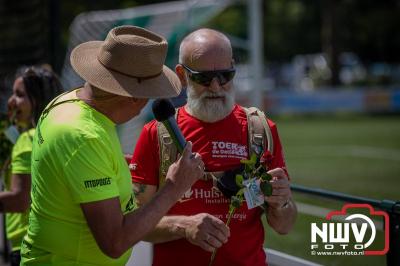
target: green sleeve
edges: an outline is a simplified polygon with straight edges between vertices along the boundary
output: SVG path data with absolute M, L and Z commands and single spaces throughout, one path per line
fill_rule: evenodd
M 31 165 L 32 143 L 32 139 L 33 129 L 28 131 L 21 134 L 13 148 L 12 153 L 11 164 L 12 174 L 31 174 Z
M 119 196 L 119 190 L 117 184 L 117 179 L 114 159 L 109 148 L 105 147 L 104 142 L 94 139 L 89 139 L 82 144 L 74 153 L 71 159 L 65 163 L 65 168 L 64 172 L 66 181 L 71 191 L 74 202 L 79 203 L 83 203 L 107 199 Z

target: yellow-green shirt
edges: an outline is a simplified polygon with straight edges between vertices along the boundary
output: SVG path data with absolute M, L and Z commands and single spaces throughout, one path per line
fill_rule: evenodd
M 11 174 L 31 174 L 31 164 L 32 142 L 33 137 L 35 130 L 34 128 L 25 132 L 20 135 L 12 149 L 11 166 Z M 12 246 L 12 251 L 20 250 L 21 244 L 22 239 L 26 232 L 28 225 L 28 215 L 29 211 L 22 213 L 6 213 L 6 227 L 7 237 L 10 241 Z M 11 184 L 10 175 L 6 181 L 6 189 L 10 191 Z
M 125 265 L 131 255 L 131 249 L 118 259 L 114 259 L 107 256 L 100 250 L 88 226 L 80 205 L 84 203 L 119 197 L 122 212 L 125 214 L 132 211 L 137 207 L 135 203 L 129 169 L 123 156 L 115 125 L 111 120 L 86 104 L 82 101 L 75 101 L 60 104 L 43 113 L 34 137 L 32 159 L 32 190 L 31 195 L 32 201 L 28 232 L 23 241 L 21 251 L 22 261 L 21 265 Z M 76 99 L 76 92 L 74 91 L 61 97 L 57 102 Z

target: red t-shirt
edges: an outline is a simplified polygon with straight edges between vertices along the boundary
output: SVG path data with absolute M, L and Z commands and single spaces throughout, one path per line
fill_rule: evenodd
M 185 138 L 193 143 L 193 151 L 200 153 L 208 171 L 222 171 L 235 168 L 240 165 L 240 160 L 248 157 L 248 143 L 246 114 L 240 106 L 236 105 L 230 115 L 223 119 L 214 123 L 208 123 L 200 121 L 186 112 L 184 108 L 178 109 L 177 122 Z M 227 243 L 218 249 L 213 266 L 231 265 L 250 266 L 265 266 L 266 257 L 263 249 L 264 237 L 264 231 L 261 219 L 263 212 L 261 208 L 248 209 L 245 202 L 240 209 L 236 211 L 232 218 L 229 226 L 231 234 Z M 189 191 L 169 210 L 168 215 L 192 215 L 205 212 L 211 214 L 225 222 L 228 214 L 229 200 L 218 189 L 214 188 L 211 180 L 206 181 L 200 180 L 195 183 Z M 131 171 L 133 182 L 158 186 L 159 180 L 159 150 L 156 121 L 152 121 L 144 126 L 136 146 L 131 163 L 136 167 Z M 201 266 L 208 265 L 212 253 L 206 251 L 184 239 L 177 240 L 154 245 L 153 265 L 169 265 L 174 266 L 185 265 Z M 267 120 L 272 132 L 274 143 L 273 159 L 270 169 L 280 167 L 286 169 L 281 145 L 276 126 L 272 121 Z

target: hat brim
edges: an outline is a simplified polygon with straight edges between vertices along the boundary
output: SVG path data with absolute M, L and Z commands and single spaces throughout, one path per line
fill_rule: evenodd
M 181 90 L 181 84 L 179 79 L 173 71 L 164 65 L 161 74 L 153 78 L 143 79 L 139 80 L 138 78 L 132 77 L 119 72 L 117 72 L 107 68 L 98 61 L 97 57 L 102 41 L 90 41 L 79 45 L 71 52 L 71 64 L 73 68 L 84 80 L 100 89 L 111 93 L 123 96 L 141 98 L 168 98 L 178 96 Z

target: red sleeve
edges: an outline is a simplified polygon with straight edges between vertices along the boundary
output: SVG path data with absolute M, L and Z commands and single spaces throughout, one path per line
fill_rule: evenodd
M 139 183 L 158 186 L 159 182 L 159 153 L 157 131 L 157 122 L 153 121 L 145 125 L 140 135 L 135 148 L 130 165 L 132 181 L 136 183 Z
M 284 155 L 283 148 L 279 137 L 278 130 L 276 124 L 272 121 L 268 119 L 267 120 L 271 130 L 273 141 L 274 147 L 273 154 L 273 158 L 270 167 L 270 169 L 278 168 L 282 168 L 286 173 L 290 181 L 290 177 L 287 170 Z

